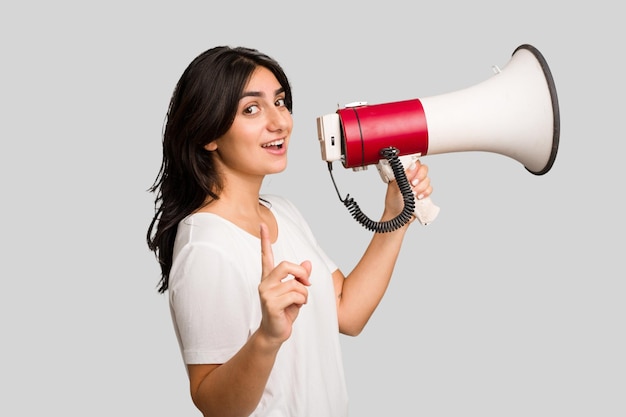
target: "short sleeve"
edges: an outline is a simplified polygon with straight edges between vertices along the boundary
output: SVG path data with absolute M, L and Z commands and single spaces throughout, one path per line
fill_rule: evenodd
M 249 272 L 243 271 L 232 255 L 211 244 L 201 243 L 189 243 L 177 255 L 170 278 L 170 307 L 177 331 L 185 364 L 214 363 L 223 363 L 232 357 L 248 339 L 252 327 L 258 327 L 258 323 L 251 323 L 253 306 L 258 304 L 258 295 L 252 292 L 245 278 Z

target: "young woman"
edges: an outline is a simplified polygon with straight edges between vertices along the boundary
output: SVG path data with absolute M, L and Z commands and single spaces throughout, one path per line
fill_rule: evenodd
M 155 193 L 155 213 L 147 233 L 148 246 L 156 254 L 162 273 L 158 291 L 168 293 L 173 322 L 189 378 L 192 401 L 205 416 L 347 416 L 347 398 L 338 333 L 358 336 L 386 292 L 408 224 L 392 232 L 374 233 L 369 246 L 357 265 L 346 277 L 322 250 L 302 215 L 287 199 L 274 195 L 259 195 L 264 177 L 285 170 L 292 129 L 292 94 L 287 77 L 276 61 L 254 49 L 220 46 L 208 50 L 193 60 L 183 73 L 171 98 L 163 138 L 163 161 L 158 175 L 150 191 Z M 432 194 L 427 166 L 418 163 L 406 171 L 418 199 Z M 381 221 L 393 218 L 403 210 L 404 202 L 397 186 L 389 184 Z

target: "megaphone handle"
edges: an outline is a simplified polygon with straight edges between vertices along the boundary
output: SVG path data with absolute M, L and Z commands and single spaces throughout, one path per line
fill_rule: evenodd
M 415 213 L 416 217 L 421 224 L 426 225 L 434 221 L 438 214 L 440 210 L 438 206 L 433 203 L 430 197 L 427 197 L 420 200 L 415 199 Z
M 430 196 L 422 199 L 415 199 L 415 209 L 414 214 L 423 226 L 433 222 L 439 213 L 440 208 L 432 202 Z M 386 159 L 381 159 L 377 165 L 376 165 L 382 180 L 387 183 L 395 179 L 394 172 Z M 412 155 L 404 155 L 399 157 L 405 169 L 418 160 L 420 155 L 418 154 L 414 154 Z

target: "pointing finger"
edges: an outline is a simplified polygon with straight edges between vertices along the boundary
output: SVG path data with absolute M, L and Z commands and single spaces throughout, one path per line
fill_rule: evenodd
M 261 223 L 260 228 L 261 251 L 262 273 L 262 279 L 266 277 L 274 268 L 274 259 L 268 227 L 265 223 Z

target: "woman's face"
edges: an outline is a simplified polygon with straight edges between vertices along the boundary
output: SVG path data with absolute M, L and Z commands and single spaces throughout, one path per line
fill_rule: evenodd
M 258 67 L 253 73 L 242 94 L 234 121 L 229 130 L 221 137 L 205 146 L 207 150 L 216 152 L 226 171 L 247 175 L 262 176 L 283 171 L 287 165 L 287 150 L 293 125 L 291 114 L 285 105 L 285 95 L 284 90 L 274 75 L 266 67 Z

